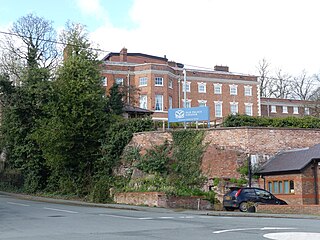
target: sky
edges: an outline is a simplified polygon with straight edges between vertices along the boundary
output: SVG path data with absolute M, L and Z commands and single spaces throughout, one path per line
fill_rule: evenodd
M 0 0 L 0 30 L 5 31 L 16 21 L 21 17 L 31 13 L 52 21 L 57 30 L 62 29 L 68 20 L 86 25 L 90 35 L 90 40 L 100 48 L 106 51 L 119 52 L 123 47 L 127 47 L 129 53 L 143 53 L 163 57 L 164 55 L 170 60 L 185 64 L 188 68 L 199 67 L 212 68 L 216 65 L 228 65 L 231 72 L 257 75 L 257 67 L 264 57 L 271 64 L 270 68 L 275 70 L 279 69 L 291 75 L 298 75 L 304 70 L 310 75 L 320 73 L 320 16 L 319 12 L 320 6 L 320 0 L 56 0 L 52 1 L 36 0 Z

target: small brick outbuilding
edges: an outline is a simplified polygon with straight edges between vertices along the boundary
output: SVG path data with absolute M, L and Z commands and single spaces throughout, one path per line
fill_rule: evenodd
M 289 204 L 319 204 L 320 194 L 320 143 L 309 148 L 300 149 L 281 152 L 272 158 L 263 166 L 259 172 L 261 177 L 259 180 L 260 187 L 264 188 L 271 192 L 276 196 L 284 200 Z

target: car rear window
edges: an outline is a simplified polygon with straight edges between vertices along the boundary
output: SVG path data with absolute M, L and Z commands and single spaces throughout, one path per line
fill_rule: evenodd
M 227 195 L 232 196 L 234 197 L 237 192 L 239 189 L 231 189 L 227 194 Z
M 255 197 L 256 195 L 255 191 L 253 190 L 255 189 L 243 189 L 241 194 L 243 194 L 249 197 L 250 196 L 251 197 Z

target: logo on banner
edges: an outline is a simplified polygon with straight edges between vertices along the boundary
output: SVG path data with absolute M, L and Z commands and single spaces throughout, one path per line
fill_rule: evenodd
M 180 119 L 184 118 L 185 114 L 183 110 L 177 110 L 175 113 L 175 118 Z

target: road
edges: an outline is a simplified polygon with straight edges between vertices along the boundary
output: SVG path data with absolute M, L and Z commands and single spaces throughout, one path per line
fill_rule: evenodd
M 106 239 L 115 240 L 157 240 L 161 239 L 172 240 L 201 240 L 208 239 L 221 240 L 267 239 L 286 240 L 291 239 L 298 240 L 303 239 L 314 240 L 320 240 L 320 220 L 314 219 L 271 218 L 216 216 L 209 216 L 202 212 L 177 212 L 154 208 L 144 211 L 139 211 L 98 207 L 79 206 L 67 204 L 59 204 L 24 200 L 9 196 L 0 194 L 0 240 L 44 240 L 48 239 L 57 240 L 102 240 Z

